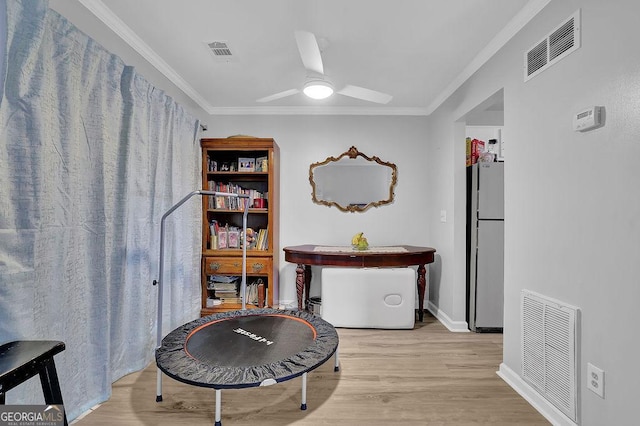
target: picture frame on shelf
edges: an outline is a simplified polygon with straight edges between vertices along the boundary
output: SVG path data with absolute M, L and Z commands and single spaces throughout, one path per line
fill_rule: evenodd
M 228 246 L 228 238 L 227 231 L 223 229 L 220 229 L 218 233 L 218 248 L 221 249 L 226 249 Z
M 241 231 L 233 229 L 235 230 L 229 230 L 228 233 L 228 248 L 239 248 L 240 246 L 240 241 L 239 243 L 240 237 L 240 232 Z
M 264 157 L 260 157 L 256 158 L 255 163 L 255 171 L 258 172 L 267 172 L 268 170 L 268 157 L 266 156 L 262 156 Z
M 255 172 L 256 160 L 255 158 L 247 158 L 242 157 L 238 158 L 238 171 L 241 172 Z

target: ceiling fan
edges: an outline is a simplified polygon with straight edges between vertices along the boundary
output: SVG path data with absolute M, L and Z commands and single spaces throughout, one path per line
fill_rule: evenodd
M 295 37 L 299 52 L 304 66 L 309 73 L 303 91 L 308 96 L 315 99 L 323 99 L 330 96 L 335 92 L 332 83 L 325 77 L 321 54 L 317 39 L 313 33 L 305 31 L 295 31 Z M 357 86 L 347 85 L 336 93 L 358 99 L 381 104 L 386 104 L 393 99 L 391 95 Z M 257 102 L 268 102 L 296 94 L 301 91 L 297 89 L 290 89 L 275 94 L 258 99 Z

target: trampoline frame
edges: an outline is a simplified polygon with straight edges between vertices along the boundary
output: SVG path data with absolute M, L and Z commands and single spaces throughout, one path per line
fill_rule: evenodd
M 197 195 L 204 196 L 224 196 L 250 199 L 250 195 L 203 190 L 195 190 L 188 194 L 166 212 L 161 218 L 159 271 L 158 280 L 153 280 L 153 286 L 158 285 L 157 332 L 157 342 L 155 350 L 156 356 L 157 373 L 156 402 L 162 402 L 162 371 L 157 362 L 158 351 L 161 347 L 163 338 L 162 315 L 163 293 L 164 251 L 165 219 L 192 197 Z M 280 381 L 288 380 L 298 376 L 302 376 L 302 385 L 301 410 L 307 410 L 306 397 L 307 373 L 323 364 L 333 355 L 335 360 L 334 371 L 339 372 L 338 340 L 336 332 L 336 345 L 330 354 L 320 362 L 303 372 L 286 378 Z M 215 389 L 215 426 L 221 426 L 221 391 L 223 387 L 210 386 L 185 380 L 177 376 L 164 372 L 175 379 L 192 385 L 212 387 Z M 242 245 L 242 269 L 241 288 L 242 312 L 246 314 L 246 244 Z M 304 315 L 313 317 L 313 315 L 306 312 L 297 313 L 292 311 L 288 312 L 269 309 L 253 310 L 247 315 L 258 315 L 267 311 L 283 315 L 299 316 Z M 246 238 L 247 221 L 248 211 L 250 203 L 246 202 L 244 207 L 242 236 Z M 257 384 L 253 384 L 248 386 L 269 386 L 279 382 L 272 378 L 268 378 Z M 226 316 L 223 312 L 215 316 Z M 310 320 L 306 322 L 312 323 L 314 319 Z M 320 319 L 322 323 L 330 324 Z M 193 321 L 187 325 L 201 320 Z
M 170 332 L 163 340 L 161 350 L 156 352 L 156 362 L 163 373 L 180 382 L 195 386 L 212 388 L 216 391 L 215 426 L 221 426 L 221 390 L 226 389 L 239 389 L 251 387 L 263 387 L 290 380 L 302 376 L 301 397 L 300 410 L 307 410 L 307 374 L 322 365 L 334 355 L 334 371 L 339 372 L 338 337 L 334 327 L 329 323 L 310 313 L 302 311 L 263 308 L 252 310 L 223 312 L 194 320 Z M 273 364 L 266 364 L 251 369 L 251 381 L 230 384 L 215 382 L 224 367 L 210 365 L 195 358 L 184 349 L 185 342 L 196 332 L 211 323 L 220 323 L 227 319 L 234 319 L 242 316 L 275 316 L 290 317 L 294 320 L 300 320 L 310 326 L 316 336 L 314 344 L 290 357 L 281 361 L 280 372 L 284 371 L 288 374 L 274 374 Z M 301 364 L 301 358 L 308 360 L 306 365 Z M 323 347 L 332 349 L 322 352 Z

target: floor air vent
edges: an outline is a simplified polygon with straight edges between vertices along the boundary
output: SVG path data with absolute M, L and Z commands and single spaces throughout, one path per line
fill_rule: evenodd
M 580 9 L 569 18 L 525 53 L 524 58 L 524 82 L 530 79 L 580 47 Z
M 578 309 L 565 304 L 528 291 L 523 289 L 521 301 L 522 323 L 522 377 L 545 398 L 568 417 L 575 422 L 577 418 L 577 411 L 576 407 L 577 399 L 576 353 L 577 321 Z

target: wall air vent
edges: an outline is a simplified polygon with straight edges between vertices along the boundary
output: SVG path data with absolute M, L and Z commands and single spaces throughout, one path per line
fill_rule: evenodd
M 578 309 L 574 307 L 523 289 L 521 300 L 522 328 L 522 377 L 528 383 L 546 399 L 573 421 L 577 421 L 577 378 L 576 374 L 577 356 L 577 339 Z
M 524 81 L 527 81 L 533 77 L 580 47 L 580 9 L 569 18 L 525 53 L 524 58 Z

